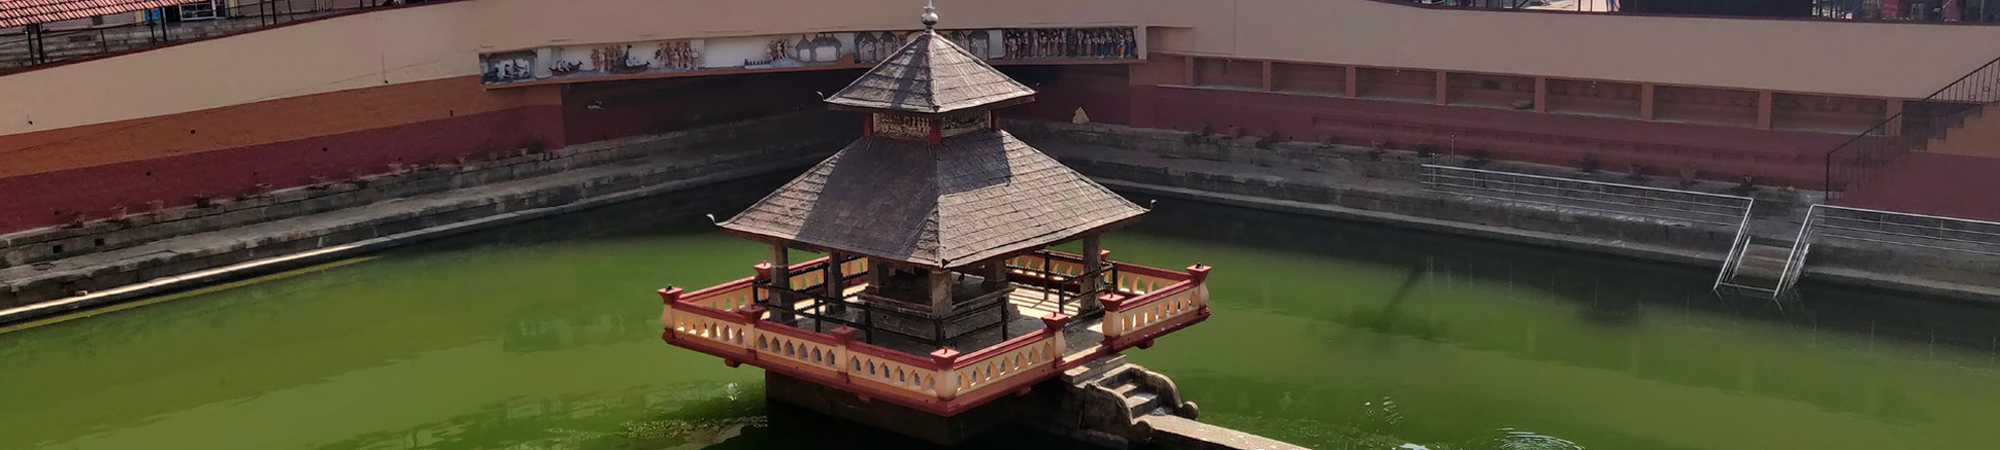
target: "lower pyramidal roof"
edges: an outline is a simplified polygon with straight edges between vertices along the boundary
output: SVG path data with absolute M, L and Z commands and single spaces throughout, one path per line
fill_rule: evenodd
M 1139 216 L 1146 211 L 1003 131 L 991 130 L 944 138 L 941 145 L 864 136 L 721 225 L 728 230 L 934 267 L 948 268 L 978 263 L 990 258 L 1059 242 L 1084 232 Z

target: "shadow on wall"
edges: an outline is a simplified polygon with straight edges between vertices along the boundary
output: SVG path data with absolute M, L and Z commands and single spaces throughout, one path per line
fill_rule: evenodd
M 836 70 L 600 82 L 568 85 L 563 94 L 563 123 L 569 144 L 577 144 L 636 135 L 661 133 L 800 110 L 825 108 L 821 95 L 832 95 L 860 75 L 861 70 Z

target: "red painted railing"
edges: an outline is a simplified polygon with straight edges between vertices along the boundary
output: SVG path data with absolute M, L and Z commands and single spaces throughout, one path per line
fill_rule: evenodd
M 1018 392 L 1039 381 L 1049 379 L 1068 366 L 1134 345 L 1145 346 L 1155 337 L 1206 318 L 1205 266 L 1177 272 L 1116 262 L 1119 293 L 1105 295 L 1105 344 L 1096 352 L 1065 361 L 1066 345 L 1063 329 L 1070 318 L 1059 313 L 1043 318 L 1043 329 L 968 353 L 942 348 L 923 357 L 854 340 L 859 330 L 844 326 L 823 334 L 764 319 L 767 309 L 754 304 L 755 276 L 687 293 L 672 287 L 658 291 L 663 300 L 663 339 L 672 344 L 722 357 L 732 367 L 743 363 L 848 390 L 869 399 L 879 399 L 940 415 L 951 416 L 1001 395 Z M 815 278 L 826 257 L 788 266 L 794 288 L 806 288 L 824 281 Z M 1082 264 L 1076 255 L 1052 252 L 1032 256 L 1038 260 Z M 864 260 L 845 262 L 842 273 L 858 273 L 866 269 Z

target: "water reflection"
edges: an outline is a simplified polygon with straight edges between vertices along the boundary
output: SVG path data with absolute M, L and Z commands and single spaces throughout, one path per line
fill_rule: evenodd
M 609 393 L 577 393 L 561 397 L 516 399 L 445 419 L 395 430 L 368 433 L 316 447 L 325 450 L 362 449 L 414 449 L 437 450 L 506 449 L 519 450 L 632 449 L 697 449 L 711 446 L 770 425 L 762 409 L 761 392 L 746 392 L 738 383 L 687 383 L 656 390 Z
M 1164 202 L 1140 226 L 1107 238 L 1116 258 L 1142 264 L 1210 263 L 1215 317 L 1130 357 L 1173 376 L 1187 398 L 1202 404 L 1203 420 L 1322 449 L 1432 449 L 1596 448 L 1621 450 L 1983 448 L 2000 437 L 1986 419 L 2000 415 L 2000 313 L 1989 307 L 1806 285 L 1803 308 L 1720 299 L 1706 292 L 1713 275 L 1704 269 L 1657 265 L 1184 202 Z M 0 448 L 412 449 L 906 448 L 917 443 L 762 402 L 761 373 L 659 343 L 655 288 L 671 283 L 698 286 L 742 277 L 766 249 L 718 234 L 702 214 L 734 212 L 784 177 L 633 204 L 387 252 L 375 259 L 186 296 L 180 300 L 0 336 Z M 1062 448 L 1076 443 L 1013 431 L 971 444 L 972 448 Z

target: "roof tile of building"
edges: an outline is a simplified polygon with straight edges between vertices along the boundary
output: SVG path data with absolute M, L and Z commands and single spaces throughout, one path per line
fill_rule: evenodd
M 1061 241 L 1081 233 L 1141 215 L 1146 211 L 1003 131 L 992 130 L 945 138 L 940 146 L 876 137 L 861 138 L 722 225 L 724 229 L 934 267 L 957 267 Z
M 826 100 L 837 105 L 902 112 L 936 114 L 1002 102 L 1034 95 L 1033 90 L 1015 81 L 949 40 L 940 37 L 934 32 L 926 31 L 915 34 L 914 39 L 845 88 Z
M 12 27 L 33 24 L 38 24 L 103 15 L 129 12 L 176 5 L 188 0 L 0 0 L 0 27 Z

